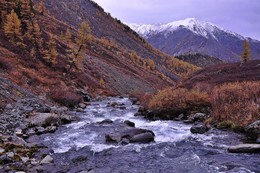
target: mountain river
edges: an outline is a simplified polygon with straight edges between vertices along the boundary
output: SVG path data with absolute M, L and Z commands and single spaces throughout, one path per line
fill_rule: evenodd
M 39 136 L 39 141 L 48 147 L 53 151 L 52 156 L 55 159 L 53 164 L 44 166 L 45 172 L 67 172 L 72 173 L 77 172 L 88 173 L 160 173 L 218 173 L 222 172 L 233 173 L 260 173 L 260 154 L 235 154 L 227 152 L 227 147 L 241 143 L 241 135 L 226 131 L 221 131 L 213 129 L 204 134 L 191 134 L 190 129 L 191 126 L 178 121 L 150 121 L 138 116 L 134 116 L 140 106 L 132 104 L 129 98 L 112 97 L 101 101 L 92 101 L 83 113 L 78 113 L 79 120 L 70 124 L 61 126 L 54 134 L 47 134 Z M 124 123 L 125 119 L 134 122 L 136 127 L 151 130 L 155 133 L 155 142 L 147 144 L 130 144 L 126 145 L 116 144 L 107 144 L 105 141 L 105 135 L 119 131 L 125 127 Z M 110 119 L 114 123 L 104 124 L 99 123 L 106 119 Z M 122 106 L 110 106 L 115 103 Z

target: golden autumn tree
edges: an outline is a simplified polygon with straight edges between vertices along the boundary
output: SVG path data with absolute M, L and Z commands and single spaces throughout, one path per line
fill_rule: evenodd
M 106 84 L 106 83 L 104 79 L 102 77 L 99 81 L 99 85 L 103 87 L 104 89 Z
M 79 64 L 81 59 L 83 59 L 80 55 L 81 51 L 85 46 L 87 42 L 91 39 L 91 30 L 89 25 L 88 22 L 84 21 L 85 22 L 82 22 L 77 34 L 76 41 L 76 48 L 70 50 L 70 57 L 69 55 L 70 60 L 69 71 L 74 67 L 78 69 L 79 69 L 77 64 Z
M 45 11 L 46 11 L 45 4 L 44 0 L 41 0 L 39 4 L 37 10 L 38 8 L 38 12 L 42 15 L 44 15 Z
M 70 42 L 72 37 L 72 35 L 70 29 L 67 29 L 65 34 L 64 37 L 65 41 Z
M 150 68 L 150 70 L 154 71 L 156 66 L 154 61 L 152 59 L 148 59 L 148 63 Z
M 249 43 L 246 39 L 243 43 L 243 50 L 241 60 L 242 58 L 242 62 L 247 62 L 251 60 L 251 51 Z
M 31 40 L 33 44 L 33 48 L 32 50 L 34 51 L 32 51 L 34 54 L 34 56 L 38 56 L 37 57 L 41 55 L 43 52 L 42 42 L 43 42 L 41 30 L 39 25 L 37 21 L 36 20 L 32 22 L 32 26 L 33 24 L 32 29 Z
M 62 40 L 62 42 L 65 38 L 64 32 L 61 32 L 60 35 L 60 40 Z
M 0 22 L 1 28 L 3 28 L 6 21 L 6 17 L 8 13 L 9 15 L 13 9 L 14 10 L 16 6 L 16 0 L 0 0 Z
M 49 41 L 48 44 L 48 51 L 47 49 L 45 60 L 52 65 L 56 64 L 57 60 L 58 53 L 56 49 L 56 43 L 54 39 L 53 40 L 53 36 L 51 36 Z
M 7 15 L 6 20 L 4 27 L 4 32 L 7 37 L 12 41 L 16 41 L 20 40 L 21 36 L 21 22 L 18 17 L 16 13 L 15 13 L 13 9 L 9 15 Z
M 79 30 L 78 29 L 77 39 L 76 37 L 76 42 L 80 49 L 81 50 L 87 42 L 89 39 L 90 41 L 91 35 L 90 37 L 91 30 L 89 25 L 88 22 L 85 21 L 83 22 L 82 23 Z
M 33 15 L 33 11 L 31 5 L 31 0 L 20 0 L 21 5 L 20 10 L 21 16 L 22 28 L 24 32 L 27 37 L 30 37 L 30 35 L 33 29 L 32 22 Z

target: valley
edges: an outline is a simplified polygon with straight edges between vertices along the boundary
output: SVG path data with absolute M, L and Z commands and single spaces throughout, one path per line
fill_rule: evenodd
M 91 0 L 0 0 L 0 173 L 33 173 L 37 172 L 56 173 L 60 172 L 77 173 L 144 172 L 155 173 L 159 172 L 230 173 L 258 173 L 260 169 L 260 59 L 260 41 L 245 37 L 211 23 L 194 18 L 190 18 L 160 25 L 150 25 L 126 24 L 106 11 L 97 3 Z

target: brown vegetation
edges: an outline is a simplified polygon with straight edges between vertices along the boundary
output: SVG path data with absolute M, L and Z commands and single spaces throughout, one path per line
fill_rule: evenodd
M 260 119 L 260 81 L 256 82 L 243 82 L 237 83 L 239 82 L 225 84 L 217 87 L 213 90 L 211 98 L 212 110 L 213 120 L 216 120 L 218 122 L 226 121 L 230 121 L 236 124 L 242 125 L 246 125 L 252 121 Z
M 189 89 L 194 88 L 198 88 L 204 90 L 211 90 L 214 86 L 232 82 L 254 81 L 260 81 L 260 60 L 255 60 L 244 63 L 227 63 L 213 66 L 205 68 L 196 72 L 189 77 L 180 82 L 177 86 L 187 88 Z
M 208 109 L 210 106 L 209 94 L 195 90 L 190 90 L 183 88 L 177 88 L 179 89 L 173 88 L 169 88 L 159 92 L 159 93 L 152 97 L 152 98 L 149 104 L 149 108 L 155 110 L 160 110 L 170 112 L 174 115 L 172 116 L 177 116 L 182 113 L 187 114 L 185 115 L 190 114 L 194 112 L 203 112 L 207 113 Z
M 50 97 L 56 102 L 64 106 L 70 107 L 74 107 L 78 105 L 82 100 L 82 97 L 71 90 L 67 89 L 67 90 L 60 89 L 56 89 L 49 92 L 49 97 Z
M 184 88 L 169 88 L 161 91 L 157 94 L 152 97 L 149 104 L 149 108 L 153 110 L 164 112 L 166 111 L 171 113 L 174 117 L 182 113 L 188 115 L 194 112 L 202 112 L 211 114 L 211 118 L 206 123 L 221 123 L 218 127 L 234 128 L 238 126 L 245 126 L 252 122 L 260 119 L 260 82 L 258 81 L 256 82 L 238 82 L 228 83 L 214 87 L 206 93 L 198 90 L 192 89 L 189 90 Z

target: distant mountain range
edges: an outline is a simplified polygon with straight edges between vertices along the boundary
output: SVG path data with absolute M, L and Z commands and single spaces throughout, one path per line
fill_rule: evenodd
M 260 59 L 260 41 L 253 39 L 244 37 L 234 32 L 226 30 L 211 23 L 195 19 L 196 18 L 188 18 L 186 19 L 177 21 L 165 24 L 157 25 L 147 25 L 129 24 L 130 27 L 147 40 L 147 41 L 160 50 L 166 53 L 177 56 L 177 55 L 190 54 L 198 53 L 215 57 L 228 62 L 235 62 L 240 60 L 244 40 L 248 40 L 250 44 L 252 51 L 252 59 Z

